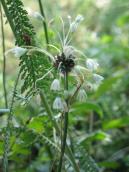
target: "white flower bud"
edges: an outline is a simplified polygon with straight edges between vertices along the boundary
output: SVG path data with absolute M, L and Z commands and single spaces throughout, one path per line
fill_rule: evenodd
M 53 103 L 53 109 L 57 110 L 66 111 L 64 112 L 68 111 L 68 108 L 66 102 L 61 99 L 60 97 L 56 97 L 56 98 Z
M 77 15 L 76 19 L 75 17 L 75 22 L 79 23 L 84 20 L 84 17 L 81 15 Z
M 86 91 L 84 89 L 80 89 L 77 96 L 77 100 L 81 102 L 85 102 L 87 97 Z
M 99 67 L 99 65 L 96 60 L 88 58 L 86 61 L 86 66 L 89 70 L 93 71 L 98 69 L 97 68 Z
M 81 21 L 85 20 L 84 19 L 82 15 L 78 15 L 75 19 L 76 20 L 72 22 L 70 26 L 70 28 L 71 32 L 75 32 L 77 29 Z
M 18 46 L 14 48 L 8 51 L 8 52 L 12 52 L 14 55 L 14 56 L 19 58 L 20 57 L 26 53 L 27 51 L 27 49 L 20 47 L 19 48 Z
M 93 74 L 93 78 L 95 81 L 95 82 L 99 84 L 104 78 L 105 77 L 101 77 L 103 76 L 97 74 Z
M 58 79 L 54 79 L 54 80 L 51 85 L 50 90 L 59 91 L 61 90 L 60 83 L 60 81 Z

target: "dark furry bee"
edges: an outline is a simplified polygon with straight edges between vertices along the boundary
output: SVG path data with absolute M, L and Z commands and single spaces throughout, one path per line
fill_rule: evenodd
M 71 56 L 68 58 L 67 59 L 64 53 L 60 54 L 62 55 L 58 55 L 54 58 L 56 58 L 54 65 L 55 68 L 58 69 L 63 73 L 67 72 L 71 72 L 72 68 L 74 67 L 75 63 L 73 59 L 74 57 Z

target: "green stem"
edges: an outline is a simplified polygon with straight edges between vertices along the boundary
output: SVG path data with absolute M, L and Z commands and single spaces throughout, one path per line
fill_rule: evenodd
M 13 34 L 14 34 L 15 38 L 17 38 L 14 27 L 14 25 L 9 13 L 8 14 L 8 9 L 6 4 L 4 0 L 1 0 L 2 5 L 5 13 L 8 21 L 12 30 Z
M 19 71 L 17 78 L 15 82 L 13 93 L 10 107 L 10 112 L 8 116 L 7 125 L 5 133 L 5 139 L 4 148 L 3 163 L 3 170 L 4 172 L 8 172 L 8 158 L 9 146 L 10 132 L 11 128 L 9 127 L 11 127 L 11 123 L 13 115 L 13 107 L 15 99 L 15 94 L 18 83 L 19 77 L 20 77 L 20 73 Z
M 6 85 L 6 65 L 5 50 L 5 37 L 4 30 L 3 21 L 3 17 L 1 5 L 0 3 L 0 7 L 1 21 L 1 26 L 2 40 L 2 44 L 3 58 L 3 83 L 4 95 L 5 103 L 5 107 L 8 108 L 7 94 Z
M 65 112 L 64 121 L 64 126 L 63 137 L 63 141 L 62 139 L 63 143 L 62 141 L 61 154 L 58 168 L 58 172 L 61 172 L 62 169 L 63 159 L 65 151 L 67 137 L 68 125 L 68 111 Z M 68 74 L 69 73 L 65 72 L 64 77 L 64 88 L 67 92 L 68 90 Z M 66 100 L 67 108 L 68 106 L 68 97 Z
M 58 124 L 57 123 L 53 118 L 53 114 L 48 103 L 44 93 L 43 91 L 44 90 L 40 91 L 40 94 L 39 92 L 41 100 L 44 107 L 45 108 L 49 118 L 57 132 L 58 133 L 60 134 L 60 130 Z M 74 168 L 75 172 L 80 172 L 79 168 L 76 163 L 75 159 L 71 150 L 66 143 L 66 151 L 68 155 L 70 161 Z
M 44 19 L 43 22 L 43 24 L 45 36 L 47 46 L 47 50 L 48 50 L 48 46 L 49 42 L 48 33 L 46 21 L 46 19 L 43 7 L 41 0 L 38 0 L 39 4 L 40 11 Z

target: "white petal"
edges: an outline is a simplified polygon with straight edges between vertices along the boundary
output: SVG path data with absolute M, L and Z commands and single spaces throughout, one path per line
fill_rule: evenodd
M 96 83 L 99 83 L 105 78 L 103 77 L 102 76 L 97 74 L 93 74 L 93 79 L 94 79 Z
M 84 17 L 82 15 L 78 15 L 75 19 L 76 22 L 79 23 L 84 20 Z
M 10 50 L 15 56 L 15 57 L 19 57 L 18 58 L 25 54 L 27 51 L 27 49 L 20 47 L 19 48 L 18 46 Z
M 93 71 L 98 69 L 97 68 L 99 67 L 99 65 L 96 60 L 92 59 L 91 60 L 90 58 L 86 60 L 86 66 L 89 70 Z
M 50 89 L 56 91 L 60 91 L 61 90 L 60 85 L 60 81 L 58 79 L 54 79 L 54 80 L 51 85 Z
M 77 29 L 81 21 L 83 21 L 83 19 L 84 19 L 82 15 L 78 15 L 75 19 L 76 20 L 72 22 L 70 26 L 70 28 L 71 32 L 75 32 Z
M 56 97 L 56 98 L 53 103 L 53 109 L 59 110 L 63 110 L 63 103 L 61 98 L 60 97 Z
M 81 102 L 85 102 L 87 97 L 86 91 L 84 89 L 80 89 L 77 96 L 77 100 Z
M 74 52 L 74 48 L 71 46 L 64 46 L 63 49 L 64 55 L 65 53 L 66 58 L 68 58 L 72 55 L 73 57 Z

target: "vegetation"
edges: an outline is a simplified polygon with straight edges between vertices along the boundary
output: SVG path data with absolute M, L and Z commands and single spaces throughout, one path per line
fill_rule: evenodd
M 128 135 L 129 129 L 129 112 L 128 99 L 129 93 L 128 89 L 129 85 L 128 61 L 129 47 L 129 4 L 128 0 L 91 0 L 51 1 L 46 2 L 42 0 L 35 1 L 15 0 L 1 0 L 0 7 L 1 29 L 0 68 L 0 134 L 0 171 L 5 172 L 105 172 L 129 172 L 129 139 Z

